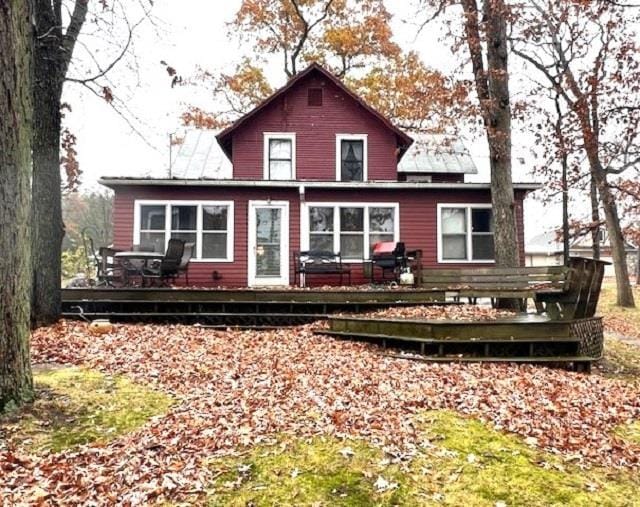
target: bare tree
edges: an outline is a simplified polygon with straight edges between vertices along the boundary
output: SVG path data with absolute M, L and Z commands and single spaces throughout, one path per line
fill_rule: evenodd
M 0 412 L 30 399 L 33 393 L 29 348 L 30 272 L 29 268 L 30 248 L 29 242 L 30 220 L 29 216 L 30 196 L 29 188 L 32 164 L 31 151 L 31 124 L 32 106 L 30 89 L 32 48 L 31 5 L 29 0 L 0 0 L 0 119 L 0 215 L 0 245 L 4 246 L 0 260 Z
M 421 0 L 420 5 L 426 7 L 420 14 L 427 19 L 421 24 L 421 29 L 439 18 L 444 18 L 443 25 L 448 29 L 447 38 L 455 51 L 466 47 L 478 101 L 477 111 L 481 117 L 488 145 L 491 176 L 491 194 L 495 228 L 494 239 L 495 261 L 497 266 L 514 267 L 520 265 L 512 176 L 512 114 L 509 81 L 507 25 L 511 17 L 511 10 L 504 0 Z M 467 69 L 467 59 L 461 59 L 461 68 Z
M 640 84 L 640 61 L 634 28 L 640 20 L 623 7 L 602 0 L 586 2 L 555 2 L 551 0 L 528 0 L 517 19 L 512 38 L 512 50 L 544 78 L 547 87 L 560 96 L 568 111 L 563 128 L 578 135 L 565 135 L 565 139 L 573 142 L 572 150 L 584 152 L 589 169 L 589 178 L 594 184 L 589 194 L 593 197 L 597 193 L 609 236 L 616 275 L 618 305 L 634 307 L 634 300 L 628 275 L 624 237 L 611 181 L 624 172 L 638 167 L 640 163 L 640 96 L 637 91 Z M 601 221 L 594 214 L 596 225 Z M 598 206 L 593 205 L 592 210 L 597 211 Z
M 508 52 L 507 41 L 507 20 L 509 12 L 503 0 L 484 0 L 482 5 L 483 35 L 481 37 L 480 14 L 476 0 L 460 0 L 464 13 L 464 32 L 471 60 L 477 93 L 489 147 L 491 174 L 491 190 L 495 229 L 495 260 L 497 266 L 514 267 L 519 265 L 519 260 L 512 179 L 511 150 L 511 102 L 509 90 Z
M 35 0 L 36 35 L 33 90 L 34 112 L 33 144 L 34 166 L 32 189 L 33 213 L 32 258 L 33 280 L 32 303 L 32 322 L 34 326 L 44 325 L 56 320 L 60 314 L 61 248 L 64 232 L 61 207 L 61 182 L 60 165 L 63 160 L 71 186 L 78 183 L 79 169 L 73 150 L 75 138 L 67 133 L 63 141 L 65 156 L 61 157 L 61 102 L 64 85 L 69 82 L 79 85 L 104 100 L 126 120 L 126 106 L 118 102 L 107 74 L 130 52 L 134 30 L 149 13 L 143 0 L 133 3 L 142 12 L 137 23 L 131 23 L 125 14 L 126 10 L 119 1 L 77 0 Z M 92 18 L 91 37 L 104 46 L 102 53 L 109 53 L 108 62 L 102 62 L 91 47 L 83 42 L 81 35 L 88 17 Z M 82 67 L 82 75 L 70 75 L 78 45 L 84 48 L 85 58 L 91 63 Z

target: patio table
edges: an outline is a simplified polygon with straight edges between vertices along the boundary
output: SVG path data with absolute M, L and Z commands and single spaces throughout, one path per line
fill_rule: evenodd
M 130 271 L 134 271 L 136 275 L 142 276 L 143 269 L 147 267 L 150 261 L 159 260 L 164 259 L 164 254 L 157 252 L 131 251 L 122 251 L 117 253 L 113 256 L 117 261 L 121 262 L 124 268 L 125 278 L 124 283 L 126 286 L 130 286 L 130 282 L 129 277 Z M 132 261 L 142 261 L 140 266 L 136 266 Z

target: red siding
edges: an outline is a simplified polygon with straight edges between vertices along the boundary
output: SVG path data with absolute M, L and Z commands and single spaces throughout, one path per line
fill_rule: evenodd
M 233 155 L 234 179 L 263 179 L 263 132 L 295 132 L 297 149 L 296 164 L 296 175 L 298 180 L 336 180 L 336 134 L 367 134 L 368 154 L 368 179 L 397 181 L 396 136 L 383 123 L 327 79 L 312 74 L 298 83 L 282 97 L 276 100 L 245 125 L 233 133 Z M 307 91 L 309 87 L 323 89 L 323 106 L 315 107 L 307 105 Z
M 241 188 L 186 187 L 117 187 L 114 203 L 114 243 L 117 248 L 129 249 L 133 242 L 134 199 L 187 200 L 201 201 L 208 200 L 235 200 L 235 215 L 234 262 L 228 263 L 192 262 L 189 272 L 190 281 L 197 286 L 211 286 L 218 285 L 242 287 L 247 285 L 247 213 L 249 200 L 285 200 L 290 202 L 290 251 L 300 249 L 300 205 L 298 189 L 245 189 Z M 307 189 L 305 198 L 308 203 L 315 202 L 397 202 L 400 206 L 400 239 L 405 242 L 409 249 L 422 249 L 424 268 L 459 266 L 457 264 L 437 264 L 437 203 L 491 203 L 489 190 L 462 190 L 456 189 L 402 190 L 372 189 L 367 191 Z M 522 263 L 524 259 L 523 192 L 516 192 L 516 212 L 520 257 Z M 361 267 L 357 264 L 352 267 L 353 283 L 363 282 Z M 223 276 L 219 283 L 212 280 L 213 270 Z M 310 279 L 312 283 L 323 283 L 320 279 Z M 461 264 L 460 267 L 470 267 L 474 264 Z M 289 277 L 293 283 L 293 272 Z

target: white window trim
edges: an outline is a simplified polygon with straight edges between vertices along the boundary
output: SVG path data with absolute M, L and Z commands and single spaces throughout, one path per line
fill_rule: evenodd
M 336 134 L 336 181 L 341 181 L 341 142 L 344 140 L 359 140 L 363 141 L 363 182 L 368 181 L 368 144 L 367 140 L 368 138 L 367 134 Z
M 492 204 L 464 203 L 437 203 L 437 261 L 441 264 L 491 264 L 495 263 L 495 259 L 491 260 L 472 260 L 472 246 L 471 209 L 492 209 Z M 442 208 L 464 208 L 466 212 L 466 222 L 467 230 L 466 235 L 467 259 L 443 259 L 443 248 L 441 218 L 442 220 Z
M 296 133 L 287 132 L 263 132 L 263 179 L 271 181 L 281 181 L 296 180 L 296 160 L 297 156 L 296 149 Z M 286 180 L 273 180 L 270 178 L 269 163 L 269 147 L 271 139 L 287 140 L 291 141 L 292 158 L 291 167 L 291 177 Z
M 393 234 L 395 242 L 398 242 L 400 237 L 400 227 L 399 202 L 340 202 L 310 202 L 302 203 L 300 207 L 300 227 L 301 235 L 300 239 L 301 251 L 309 250 L 310 233 L 309 214 L 309 207 L 330 207 L 334 209 L 334 217 L 333 246 L 334 252 L 340 252 L 340 221 L 339 208 L 344 207 L 361 208 L 365 208 L 364 225 L 364 259 L 369 261 L 370 239 L 369 208 L 375 207 L 394 208 L 394 229 Z M 364 260 L 357 259 L 342 259 L 342 263 L 362 263 Z
M 171 232 L 171 216 L 169 212 L 169 206 L 197 206 L 196 231 L 196 252 L 190 262 L 234 262 L 234 201 L 211 201 L 189 200 L 134 200 L 134 221 L 133 244 L 140 244 L 140 238 L 141 230 L 140 226 L 141 206 L 148 205 L 165 206 L 165 252 L 167 247 Z M 227 206 L 228 210 L 227 215 L 227 258 L 202 258 L 203 215 L 202 210 L 202 206 Z

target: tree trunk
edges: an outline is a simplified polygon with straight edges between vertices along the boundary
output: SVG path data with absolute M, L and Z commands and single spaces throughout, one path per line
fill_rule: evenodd
M 0 413 L 30 399 L 33 394 L 29 346 L 30 284 L 30 217 L 31 137 L 31 76 L 32 38 L 30 0 L 0 0 L 0 120 L 0 209 L 0 244 L 3 248 L 0 258 Z
M 563 263 L 565 266 L 569 266 L 570 252 L 570 242 L 569 238 L 570 234 L 568 204 L 568 193 L 567 170 L 568 170 L 567 157 L 566 153 L 563 153 L 561 162 L 562 164 L 562 226 L 563 248 Z
M 616 279 L 617 297 L 617 305 L 623 307 L 635 307 L 634 298 L 628 271 L 625 243 L 620 224 L 617 208 L 614 197 L 609 186 L 604 172 L 600 167 L 596 167 L 594 173 L 605 216 L 609 241 L 611 248 Z
M 33 214 L 32 257 L 33 282 L 32 297 L 32 315 L 31 320 L 34 327 L 50 324 L 59 318 L 61 307 L 61 255 L 64 232 L 61 205 L 60 148 L 61 117 L 60 104 L 63 81 L 61 55 L 61 34 L 59 30 L 49 2 L 38 2 L 36 13 L 36 26 L 38 37 L 35 47 L 34 78 L 33 94 L 34 102 L 33 153 L 34 170 L 32 186 Z
M 590 122 L 590 113 L 587 107 L 576 107 L 575 109 L 580 125 L 584 148 L 589 164 L 591 176 L 595 182 L 604 213 L 606 227 L 611 248 L 616 279 L 617 299 L 617 305 L 624 307 L 635 307 L 634 298 L 628 271 L 625 243 L 621 227 L 616 203 L 607 180 L 607 174 L 601 162 L 599 154 L 599 132 L 593 128 Z
M 601 229 L 600 222 L 599 205 L 597 185 L 596 181 L 593 175 L 591 175 L 590 180 L 591 217 L 592 223 L 595 224 L 591 232 L 592 238 L 592 254 L 594 259 L 600 259 L 600 233 Z
M 491 100 L 491 122 L 487 127 L 491 168 L 491 189 L 494 220 L 495 262 L 498 267 L 515 267 L 519 265 L 519 252 L 517 239 L 511 161 L 511 116 L 509 87 L 506 10 L 503 0 L 484 0 L 484 18 L 486 23 L 488 83 Z
M 469 51 L 476 88 L 484 122 L 489 147 L 491 176 L 491 191 L 494 222 L 494 248 L 496 265 L 503 267 L 515 267 L 519 265 L 519 252 L 517 238 L 514 200 L 511 170 L 511 119 L 508 66 L 507 36 L 505 19 L 507 10 L 503 0 L 485 0 L 483 6 L 484 33 L 486 34 L 487 60 L 487 70 L 485 70 L 477 0 L 459 0 L 465 15 L 464 27 L 466 41 Z

